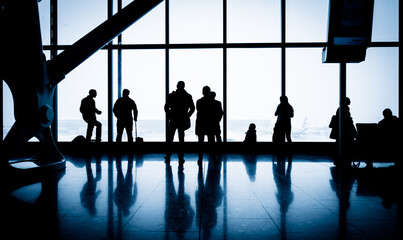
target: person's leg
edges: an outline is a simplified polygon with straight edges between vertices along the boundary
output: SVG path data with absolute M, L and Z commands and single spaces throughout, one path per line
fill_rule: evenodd
M 170 124 L 168 125 L 167 134 L 167 141 L 168 145 L 166 155 L 164 158 L 166 159 L 165 162 L 165 163 L 169 164 L 170 162 L 170 157 L 172 153 L 171 148 L 172 147 L 171 145 L 173 142 L 176 129 L 175 127 Z
M 127 135 L 128 139 L 128 142 L 133 142 L 133 123 L 131 120 L 129 123 L 128 121 L 125 125 Z
M 199 154 L 198 164 L 200 168 L 202 166 L 203 154 L 203 150 L 204 136 L 205 135 L 201 134 L 199 135 L 198 135 L 199 151 L 198 156 Z
M 99 121 L 95 120 L 96 132 L 96 142 L 101 142 L 102 125 Z
M 117 133 L 116 142 L 121 142 L 124 128 L 123 124 L 118 120 L 117 125 Z
M 292 142 L 291 137 L 291 122 L 289 125 L 288 123 L 286 127 L 285 125 L 285 134 L 287 141 L 288 142 Z
M 179 147 L 178 153 L 179 163 L 182 164 L 184 163 L 184 153 L 183 148 L 185 147 L 183 147 L 185 135 L 185 130 L 183 129 L 178 129 L 178 134 L 180 146 Z
M 88 142 L 91 142 L 92 133 L 94 126 L 95 125 L 91 122 L 87 122 L 88 124 L 87 126 L 86 139 Z

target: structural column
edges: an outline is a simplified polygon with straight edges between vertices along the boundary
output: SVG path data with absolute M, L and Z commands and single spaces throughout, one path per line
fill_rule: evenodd
M 108 142 L 113 142 L 113 110 L 112 112 L 113 106 L 113 54 L 111 46 L 112 46 L 112 41 L 108 43 L 107 58 L 107 64 L 108 68 L 107 72 L 108 78 L 108 108 L 108 122 L 107 126 L 108 130 Z M 108 19 L 112 17 L 113 13 L 113 0 L 108 0 L 108 10 L 107 8 L 108 14 Z

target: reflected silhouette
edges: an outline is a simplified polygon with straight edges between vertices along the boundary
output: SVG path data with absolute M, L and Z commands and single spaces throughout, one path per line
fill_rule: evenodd
M 256 175 L 257 161 L 257 157 L 255 154 L 251 154 L 249 155 L 244 155 L 243 158 L 243 162 L 250 181 L 253 182 L 256 180 Z
M 117 184 L 113 194 L 114 201 L 118 209 L 118 213 L 124 216 L 128 216 L 130 212 L 130 209 L 134 204 L 137 198 L 138 191 L 137 186 L 137 182 L 133 185 L 133 155 L 128 156 L 126 176 L 123 173 L 122 164 L 122 160 L 121 156 L 117 156 L 116 159 L 117 181 Z M 136 172 L 137 174 L 137 169 Z
M 2 232 L 1 233 L 4 238 L 21 239 L 59 239 L 60 235 L 59 222 L 59 202 L 58 185 L 60 180 L 65 174 L 65 169 L 41 174 L 34 174 L 30 176 L 24 175 L 15 179 L 8 178 L 6 186 L 2 190 L 0 195 L 2 200 L 3 208 L 0 216 Z M 27 202 L 23 196 L 21 199 L 13 194 L 23 187 L 31 187 L 37 184 L 41 184 L 41 188 L 33 188 L 41 192 L 37 198 Z M 35 195 L 31 190 L 30 196 Z
M 167 139 L 167 143 L 172 143 L 174 139 L 175 132 L 177 129 L 178 133 L 179 143 L 184 143 L 185 134 L 185 130 L 190 129 L 190 118 L 195 110 L 195 106 L 191 95 L 185 91 L 185 84 L 182 80 L 177 83 L 177 90 L 169 94 L 164 108 L 168 122 Z M 180 164 L 184 162 L 184 154 L 182 149 L 181 149 L 178 154 Z M 171 162 L 170 161 L 171 152 L 167 152 L 165 158 L 167 163 Z
M 119 98 L 115 103 L 113 108 L 113 112 L 117 120 L 117 133 L 116 142 L 121 142 L 124 129 L 126 129 L 127 139 L 128 137 L 128 142 L 133 142 L 133 121 L 137 121 L 138 112 L 137 107 L 135 103 L 129 96 L 130 92 L 128 89 L 123 89 L 123 97 Z
M 212 229 L 216 226 L 217 222 L 217 208 L 222 204 L 223 196 L 223 192 L 222 188 L 220 184 L 221 172 L 221 164 L 214 164 L 209 160 L 206 181 L 204 185 L 203 173 L 202 168 L 199 168 L 198 177 L 198 188 L 195 194 L 196 202 L 196 221 L 198 226 L 201 226 L 202 235 L 202 239 L 210 239 Z
M 280 143 L 284 143 L 286 138 L 288 142 L 292 142 L 291 137 L 291 120 L 294 116 L 294 112 L 293 107 L 289 104 L 287 96 L 281 96 L 280 99 L 280 103 L 277 108 L 275 114 L 276 117 L 277 115 L 277 119 L 273 132 L 273 142 Z
M 101 180 L 102 176 L 101 161 L 100 156 L 96 156 L 96 176 L 94 179 L 92 168 L 91 166 L 92 162 L 92 157 L 88 156 L 86 160 L 85 161 L 86 172 L 87 178 L 87 182 L 84 184 L 80 194 L 81 205 L 88 210 L 91 216 L 95 216 L 96 214 L 96 208 L 95 206 L 96 200 L 98 196 L 101 192 L 100 190 L 97 190 L 97 182 Z
M 352 168 L 336 167 L 331 167 L 330 170 L 332 178 L 329 182 L 331 186 L 331 188 L 335 191 L 337 196 L 339 200 L 339 239 L 346 239 L 347 235 L 347 211 L 350 206 L 350 197 L 353 185 L 355 181 L 355 177 Z
M 401 169 L 397 167 L 385 167 L 381 168 L 373 168 L 365 169 L 361 168 L 356 171 L 356 176 L 358 185 L 357 190 L 357 195 L 364 196 L 379 196 L 383 199 L 382 204 L 385 208 L 391 208 L 393 204 L 397 204 L 401 203 L 402 195 L 402 186 Z
M 281 225 L 280 230 L 285 234 L 287 233 L 286 224 L 286 215 L 290 206 L 294 199 L 294 194 L 291 188 L 292 183 L 291 182 L 292 158 L 292 154 L 287 154 L 280 152 L 273 157 L 272 164 L 273 177 L 277 188 L 276 198 L 278 203 L 280 207 L 281 221 Z M 286 164 L 286 155 L 288 159 Z
M 185 193 L 185 175 L 182 170 L 178 170 L 178 178 L 179 182 L 178 187 L 178 191 L 176 194 L 173 178 L 172 169 L 170 165 L 166 165 L 166 185 L 165 208 L 165 224 L 166 228 L 165 230 L 167 235 L 171 231 L 175 232 L 179 240 L 185 238 L 185 232 L 192 226 L 193 220 L 195 213 L 190 204 L 190 196 Z
M 95 126 L 96 128 L 96 142 L 101 142 L 101 140 L 102 124 L 98 121 L 96 119 L 96 114 L 101 114 L 102 112 L 96 108 L 95 102 L 94 98 L 98 95 L 97 94 L 96 90 L 92 89 L 91 89 L 88 96 L 82 99 L 80 107 L 80 111 L 82 114 L 83 120 L 89 125 L 87 126 L 86 139 L 90 143 L 92 135 L 93 129 Z

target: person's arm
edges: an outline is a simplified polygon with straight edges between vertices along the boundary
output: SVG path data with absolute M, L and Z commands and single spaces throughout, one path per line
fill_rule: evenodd
M 134 121 L 137 121 L 138 113 L 137 107 L 134 101 L 133 102 L 133 110 L 132 108 L 133 112 L 133 117 Z
M 195 105 L 191 96 L 190 95 L 190 99 L 189 103 L 190 103 L 188 115 L 189 119 L 191 117 L 195 110 Z

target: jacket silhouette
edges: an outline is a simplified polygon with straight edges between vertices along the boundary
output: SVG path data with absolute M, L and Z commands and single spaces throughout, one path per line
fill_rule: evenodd
M 87 141 L 91 141 L 92 133 L 94 127 L 96 127 L 96 142 L 100 142 L 101 140 L 101 132 L 102 124 L 98 121 L 96 119 L 96 114 L 101 114 L 102 112 L 96 108 L 95 102 L 94 98 L 98 95 L 97 94 L 96 90 L 92 89 L 91 89 L 88 96 L 81 100 L 80 111 L 82 114 L 84 121 L 87 122 L 88 126 L 87 125 L 86 139 Z
M 287 140 L 287 142 L 292 142 L 291 137 L 291 119 L 294 115 L 294 111 L 292 106 L 289 104 L 288 99 L 286 96 L 281 96 L 280 99 L 280 103 L 277 108 L 275 114 L 276 117 L 277 115 L 277 121 L 275 125 L 273 136 L 273 142 L 285 142 L 285 137 Z

